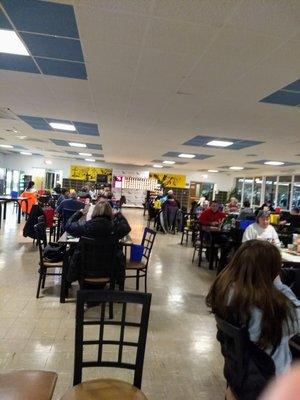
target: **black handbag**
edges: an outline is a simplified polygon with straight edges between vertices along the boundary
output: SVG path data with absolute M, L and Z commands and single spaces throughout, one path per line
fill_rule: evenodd
M 65 246 L 57 243 L 50 243 L 45 247 L 44 252 L 44 258 L 52 262 L 58 262 L 63 261 L 64 255 L 64 250 Z

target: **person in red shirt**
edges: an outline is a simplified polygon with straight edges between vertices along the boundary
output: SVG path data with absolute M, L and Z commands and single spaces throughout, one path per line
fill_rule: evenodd
M 202 225 L 207 226 L 219 226 L 220 222 L 225 218 L 225 213 L 219 210 L 219 204 L 215 201 L 210 202 L 210 207 L 205 210 L 200 214 L 199 221 Z

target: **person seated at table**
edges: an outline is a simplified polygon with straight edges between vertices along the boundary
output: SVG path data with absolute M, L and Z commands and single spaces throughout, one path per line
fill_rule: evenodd
M 25 201 L 20 201 L 18 202 L 21 208 L 23 214 L 25 213 L 30 214 L 32 206 L 36 204 L 37 204 L 37 195 L 35 187 L 34 189 L 35 184 L 33 181 L 29 181 L 24 191 L 20 196 L 20 197 L 27 198 L 27 202 Z
M 292 208 L 288 216 L 285 212 L 284 217 L 285 218 L 280 218 L 279 224 L 282 225 L 288 224 L 292 222 L 293 220 L 293 216 L 298 216 L 300 215 L 300 211 L 299 208 L 296 207 Z
M 57 206 L 59 206 L 64 200 L 68 199 L 70 195 L 69 190 L 65 188 L 61 188 L 61 193 L 58 198 L 57 201 Z
M 91 196 L 87 187 L 82 187 L 80 191 L 78 193 L 78 198 L 83 199 L 87 199 L 87 198 L 91 200 Z
M 255 218 L 255 215 L 252 208 L 250 206 L 250 202 L 247 200 L 246 199 L 243 203 L 243 206 L 239 214 L 237 219 L 240 221 L 246 220 L 250 220 Z
M 83 237 L 95 238 L 100 241 L 105 238 L 106 239 L 110 238 L 117 242 L 129 233 L 131 230 L 130 226 L 127 220 L 120 212 L 115 214 L 107 201 L 98 203 L 94 206 L 91 219 L 87 221 L 81 218 L 88 213 L 89 206 L 86 206 L 84 210 L 76 212 L 67 222 L 65 226 L 65 231 L 74 237 Z M 72 257 L 72 259 L 68 273 L 68 281 L 71 282 L 78 280 L 80 272 L 80 248 L 77 248 Z M 118 252 L 117 256 L 120 264 L 118 270 L 120 275 L 125 273 L 125 265 L 126 261 L 121 253 Z
M 260 211 L 266 211 L 275 212 L 275 207 L 274 209 L 273 204 L 271 200 L 266 200 L 258 209 L 256 212 L 258 213 Z
M 226 355 L 226 360 L 224 372 L 229 386 L 235 389 L 237 373 L 243 376 L 243 380 L 239 386 L 239 398 L 256 399 L 270 377 L 281 374 L 291 365 L 292 359 L 289 347 L 289 339 L 300 331 L 300 302 L 289 288 L 281 282 L 280 276 L 282 263 L 280 251 L 274 246 L 267 242 L 256 240 L 250 240 L 243 244 L 237 251 L 228 265 L 216 279 L 212 285 L 206 298 L 206 302 L 213 314 L 226 321 L 239 327 L 246 326 L 249 336 L 249 341 L 245 351 L 245 371 L 236 371 L 236 364 L 232 363 L 230 353 L 234 351 L 229 341 L 226 341 L 222 333 L 218 332 L 217 338 L 221 343 L 222 353 Z
M 235 197 L 231 197 L 230 200 L 231 201 L 227 204 L 226 205 L 226 209 L 229 213 L 233 213 L 238 211 L 238 201 Z
M 277 233 L 275 229 L 270 223 L 270 212 L 260 210 L 256 217 L 256 222 L 248 226 L 245 231 L 243 235 L 242 242 L 245 242 L 249 240 L 255 239 L 267 241 L 279 247 L 280 243 Z
M 71 192 L 68 199 L 63 200 L 60 204 L 56 209 L 56 211 L 58 214 L 62 214 L 65 209 L 76 211 L 84 208 L 85 205 L 81 202 L 77 200 L 77 193 L 75 192 Z
M 62 192 L 61 184 L 59 183 L 57 183 L 55 187 L 53 189 L 54 194 L 60 195 Z
M 199 222 L 204 226 L 213 226 L 218 227 L 223 219 L 224 219 L 226 215 L 223 211 L 219 211 L 219 206 L 218 202 L 214 201 L 211 201 L 209 208 L 205 209 L 200 215 L 199 218 Z

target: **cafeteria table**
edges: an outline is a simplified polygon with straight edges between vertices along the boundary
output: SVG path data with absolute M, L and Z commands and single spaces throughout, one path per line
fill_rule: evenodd
M 7 203 L 11 202 L 15 202 L 18 206 L 18 223 L 22 222 L 21 221 L 21 203 L 24 202 L 26 203 L 26 217 L 25 217 L 27 220 L 28 210 L 28 198 L 24 197 L 16 197 L 16 198 L 9 196 L 0 196 L 0 201 L 3 201 L 3 220 L 5 220 L 6 219 Z
M 300 268 L 300 254 L 295 254 L 291 253 L 288 249 L 281 249 L 281 253 L 283 265 L 283 267 L 287 267 Z

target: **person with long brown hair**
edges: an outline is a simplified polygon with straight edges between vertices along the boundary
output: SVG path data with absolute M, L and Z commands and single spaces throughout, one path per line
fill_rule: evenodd
M 247 327 L 250 341 L 272 358 L 275 365 L 276 375 L 280 374 L 290 365 L 292 360 L 289 348 L 289 338 L 300 331 L 300 302 L 289 288 L 281 282 L 280 273 L 282 262 L 280 253 L 277 247 L 267 241 L 255 240 L 248 240 L 237 251 L 226 268 L 219 274 L 211 287 L 206 299 L 207 305 L 215 315 L 235 325 Z

